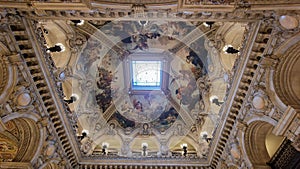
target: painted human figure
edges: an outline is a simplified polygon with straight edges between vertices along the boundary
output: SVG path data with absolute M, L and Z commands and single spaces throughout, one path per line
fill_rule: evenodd
M 145 135 L 149 135 L 150 133 L 149 129 L 149 125 L 146 123 L 144 123 L 143 126 L 142 134 Z
M 114 123 L 110 123 L 109 128 L 107 134 L 110 135 L 115 135 L 115 124 Z
M 181 104 L 186 105 L 196 104 L 194 103 L 195 101 L 193 100 L 198 100 L 198 99 L 193 97 L 192 94 L 196 88 L 197 87 L 196 82 L 194 79 L 190 79 L 190 81 L 187 86 L 183 87 L 179 87 L 175 92 L 177 100 L 178 98 L 181 102 Z
M 143 107 L 141 102 L 137 100 L 133 100 L 133 105 L 135 109 L 135 111 L 136 109 L 138 113 L 143 112 Z

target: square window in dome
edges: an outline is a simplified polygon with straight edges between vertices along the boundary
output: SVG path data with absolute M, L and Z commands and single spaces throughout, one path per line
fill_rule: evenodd
M 142 61 L 138 60 L 140 61 L 132 61 L 131 64 L 131 73 L 132 85 L 132 89 L 137 90 L 159 90 L 161 86 L 162 76 L 162 65 L 161 61 Z

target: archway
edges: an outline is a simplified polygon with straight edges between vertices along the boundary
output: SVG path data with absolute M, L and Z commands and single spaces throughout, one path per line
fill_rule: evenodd
M 293 42 L 293 38 L 288 42 L 292 42 L 293 43 L 289 43 L 282 45 L 282 46 L 275 54 L 279 56 L 281 60 L 279 64 L 275 73 L 274 80 L 274 84 L 276 92 L 284 104 L 289 105 L 295 109 L 299 109 L 300 107 L 300 89 L 299 85 L 300 81 L 300 77 L 298 75 L 300 72 L 300 67 L 297 65 L 300 65 L 300 56 L 299 54 L 300 50 L 298 47 L 300 44 L 300 42 L 296 43 Z M 300 34 L 296 36 L 295 35 L 295 39 L 299 38 Z
M 271 130 L 274 129 L 272 125 L 266 122 L 260 121 L 256 121 L 251 123 L 250 123 L 245 133 L 245 144 L 246 152 L 249 158 L 249 159 L 253 166 L 253 168 L 271 168 L 266 164 L 270 161 L 271 157 L 280 145 L 282 143 L 283 137 L 280 137 L 280 138 L 276 136 L 271 134 Z M 271 150 L 270 146 L 272 146 L 277 148 Z M 276 141 L 273 140 L 274 137 L 276 137 Z M 272 139 L 269 138 L 272 137 Z
M 37 125 L 32 119 L 24 118 L 16 118 L 5 123 L 6 131 L 2 132 L 1 133 L 1 138 L 7 138 L 2 140 L 3 145 L 7 145 L 10 151 L 16 150 L 16 152 L 10 161 L 15 162 L 31 162 L 35 155 L 38 148 L 39 143 L 40 139 L 40 133 L 39 129 Z M 2 153 L 3 154 L 8 149 L 0 149 L 0 154 Z

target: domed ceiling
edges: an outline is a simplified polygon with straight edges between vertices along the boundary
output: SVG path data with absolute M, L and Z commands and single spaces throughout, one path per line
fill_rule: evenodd
M 166 168 L 170 169 L 183 168 L 189 169 L 250 167 L 260 164 L 262 160 L 252 161 L 253 153 L 247 149 L 252 146 L 251 138 L 261 133 L 251 131 L 258 128 L 252 122 L 266 117 L 275 127 L 273 133 L 287 135 L 291 141 L 297 129 L 288 130 L 283 127 L 285 120 L 280 119 L 284 112 L 293 113 L 291 107 L 285 109 L 279 98 L 285 98 L 285 91 L 279 90 L 281 83 L 281 73 L 274 71 L 283 69 L 290 63 L 283 58 L 281 65 L 277 60 L 292 44 L 296 38 L 289 39 L 298 31 L 297 11 L 300 4 L 295 0 L 285 2 L 277 0 L 267 2 L 258 0 L 243 1 L 223 0 L 86 0 L 25 1 L 21 0 L 17 2 L 3 1 L 1 16 L 3 33 L 1 45 L 3 57 L 1 61 L 0 71 L 5 83 L 0 83 L 0 91 L 5 92 L 0 96 L 3 123 L 15 117 L 31 118 L 40 130 L 40 136 L 33 136 L 41 141 L 30 163 L 35 168 L 61 166 L 67 168 L 128 168 L 133 169 Z M 278 91 L 278 95 L 268 95 L 273 91 Z M 260 141 L 261 137 L 254 139 Z
M 230 54 L 215 48 L 211 39 L 217 34 L 222 34 L 223 38 L 233 46 L 240 47 L 245 29 L 244 24 L 236 23 L 202 22 L 192 23 L 184 21 L 174 21 L 170 20 L 152 21 L 145 20 L 102 22 L 77 20 L 64 23 L 57 21 L 51 23 L 43 23 L 48 35 L 44 35 L 50 44 L 66 38 L 65 28 L 62 29 L 59 25 L 64 26 L 81 36 L 75 42 L 83 45 L 74 52 L 65 44 L 66 49 L 62 52 L 51 54 L 53 61 L 63 70 L 61 76 L 64 81 L 62 85 L 65 95 L 73 114 L 72 118 L 76 120 L 78 143 L 83 156 L 92 157 L 138 159 L 142 157 L 153 158 L 172 158 L 177 157 L 197 163 L 207 161 L 209 154 L 213 152 L 211 145 L 222 116 L 222 106 L 227 96 L 229 83 L 238 53 Z

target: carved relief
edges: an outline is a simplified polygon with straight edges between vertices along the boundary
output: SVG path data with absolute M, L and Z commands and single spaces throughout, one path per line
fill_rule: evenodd
M 36 96 L 33 93 L 29 86 L 16 86 L 13 93 L 10 98 L 12 100 L 8 102 L 12 108 L 13 111 L 22 113 L 20 112 L 34 111 L 34 106 L 32 105 L 34 101 Z
M 12 140 L 8 138 L 5 138 L 5 136 L 1 134 L 0 133 L 1 138 L 0 136 L 0 161 L 3 162 L 11 162 L 15 157 L 18 151 L 18 147 L 17 142 L 15 142 Z
M 1 56 L 0 59 L 0 94 L 2 95 L 4 90 L 5 90 L 7 84 L 9 79 L 7 64 L 4 58 L 4 56 Z
M 88 136 L 84 137 L 81 141 L 81 145 L 80 149 L 86 154 L 88 155 L 92 154 L 93 151 L 96 146 L 96 145 L 92 139 L 89 137 Z
M 58 144 L 56 137 L 52 134 L 54 133 L 49 133 L 49 127 L 45 126 L 46 131 L 47 135 L 46 139 L 44 141 L 42 148 L 41 153 L 34 163 L 34 167 L 39 168 L 37 167 L 42 167 L 47 168 L 47 166 L 56 166 L 63 169 L 64 168 L 66 167 L 66 160 L 63 154 L 63 152 L 59 146 L 59 142 Z
M 252 113 L 256 113 L 264 115 L 268 115 L 268 114 L 271 110 L 273 107 L 273 105 L 269 99 L 269 98 L 265 90 L 265 87 L 260 85 L 255 85 L 257 86 L 254 86 L 248 99 L 250 103 L 251 106 L 250 111 L 252 111 Z
M 73 52 L 77 52 L 81 50 L 83 46 L 87 41 L 87 40 L 85 36 L 78 32 L 76 32 L 74 36 L 69 37 L 69 44 L 71 48 L 71 49 Z

